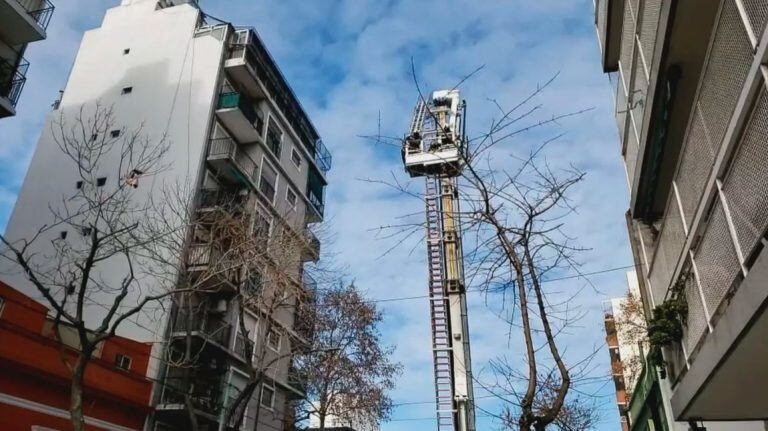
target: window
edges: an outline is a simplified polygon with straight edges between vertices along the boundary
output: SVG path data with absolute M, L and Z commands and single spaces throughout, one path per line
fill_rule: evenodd
M 252 294 L 256 294 L 260 293 L 263 285 L 262 275 L 254 270 L 249 276 L 245 283 L 245 288 L 247 292 Z
M 113 130 L 110 132 L 110 136 L 113 138 L 116 138 L 120 136 L 121 132 L 120 130 Z
M 83 182 L 84 181 L 80 180 L 76 182 L 76 189 L 82 189 L 83 183 Z
M 106 183 L 106 177 L 98 177 L 96 181 L 97 186 L 100 187 L 104 186 Z
M 291 159 L 294 164 L 297 168 L 298 169 L 300 169 L 302 161 L 302 159 L 300 153 L 294 148 L 292 148 L 291 157 Z
M 0 297 L 0 316 L 1 318 L 4 309 L 5 303 L 5 301 L 3 297 Z
M 123 50 L 123 55 L 126 55 L 130 53 L 130 48 L 127 48 Z
M 271 329 L 267 335 L 267 346 L 274 351 L 278 351 L 280 347 L 281 338 L 280 333 L 273 329 Z
M 59 237 L 62 241 L 63 240 L 67 238 L 67 231 L 61 231 L 59 235 Z
M 274 386 L 269 386 L 265 382 L 262 386 L 260 401 L 261 405 L 269 409 L 272 409 L 274 405 L 275 391 Z
M 132 93 L 132 87 L 123 87 L 121 93 L 122 95 L 126 95 Z
M 273 202 L 274 200 L 278 175 L 275 169 L 270 166 L 266 161 L 266 158 L 264 158 L 262 163 L 261 176 L 259 186 L 260 191 L 265 195 L 269 202 Z
M 276 157 L 280 159 L 281 154 L 282 132 L 275 124 L 272 119 L 269 123 L 267 131 L 267 145 Z
M 297 196 L 295 192 L 289 187 L 287 189 L 286 195 L 286 199 L 289 203 L 294 210 L 296 207 L 297 200 Z
M 131 366 L 131 358 L 128 356 L 121 354 L 118 353 L 115 357 L 115 365 L 116 367 L 124 370 L 129 371 Z

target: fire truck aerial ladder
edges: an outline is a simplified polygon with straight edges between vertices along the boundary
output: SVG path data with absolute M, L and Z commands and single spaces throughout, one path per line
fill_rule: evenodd
M 426 191 L 425 195 L 427 227 L 426 237 L 429 278 L 429 295 L 438 431 L 475 431 L 475 415 L 465 288 L 458 189 L 458 178 L 464 166 L 467 140 L 465 130 L 466 103 L 460 99 L 458 90 L 433 91 L 430 100 L 419 100 L 414 111 L 409 132 L 403 142 L 402 154 L 405 169 L 411 177 L 426 177 Z

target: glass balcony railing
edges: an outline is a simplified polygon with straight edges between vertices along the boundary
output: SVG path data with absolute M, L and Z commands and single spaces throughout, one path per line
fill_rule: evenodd
M 227 92 L 219 94 L 218 109 L 225 109 L 236 108 L 240 110 L 249 122 L 261 132 L 263 125 L 263 120 L 255 109 L 252 101 L 246 96 L 237 92 Z
M 0 57 L 0 97 L 8 99 L 14 108 L 18 101 L 26 80 L 26 73 L 30 64 L 21 57 L 16 65 Z
M 54 10 L 54 5 L 48 0 L 14 0 L 19 4 L 20 4 L 31 18 L 41 27 L 46 30 Z

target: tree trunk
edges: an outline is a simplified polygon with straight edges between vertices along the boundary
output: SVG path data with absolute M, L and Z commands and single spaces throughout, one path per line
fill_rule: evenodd
M 70 415 L 74 431 L 85 431 L 85 426 L 83 408 L 83 382 L 86 368 L 88 364 L 90 355 L 80 352 L 72 372 L 72 380 L 70 388 Z

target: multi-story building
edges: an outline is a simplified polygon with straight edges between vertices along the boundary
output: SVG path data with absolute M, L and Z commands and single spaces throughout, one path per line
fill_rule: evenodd
M 29 238 L 40 226 L 51 223 L 50 207 L 82 184 L 72 164 L 58 163 L 61 152 L 50 131 L 53 125 L 76 120 L 81 108 L 107 107 L 125 131 L 140 126 L 144 137 L 169 144 L 163 160 L 168 165 L 150 177 L 134 172 L 120 172 L 117 155 L 105 155 L 97 188 L 130 180 L 135 188 L 133 199 L 164 200 L 163 184 L 189 185 L 193 216 L 184 250 L 185 278 L 206 270 L 227 246 L 225 239 L 206 229 L 206 215 L 222 210 L 250 220 L 247 235 L 266 234 L 269 248 L 277 253 L 285 247 L 271 241 L 276 236 L 296 238 L 301 245 L 298 259 L 289 261 L 278 283 L 274 268 L 263 268 L 263 278 L 251 269 L 245 278 L 237 267 L 223 277 L 210 277 L 211 284 L 183 298 L 195 306 L 193 313 L 178 307 L 179 300 L 168 305 L 169 313 L 149 319 L 144 313 L 123 323 L 121 332 L 139 340 L 155 341 L 149 375 L 158 382 L 152 395 L 156 411 L 148 426 L 153 430 L 190 429 L 191 416 L 201 430 L 230 428 L 223 412 L 249 380 L 242 329 L 244 325 L 256 344 L 268 347 L 268 365 L 252 398 L 245 405 L 243 429 L 280 429 L 290 418 L 290 399 L 303 395 L 300 382 L 291 373 L 290 352 L 305 345 L 308 324 L 297 320 L 298 298 L 286 297 L 289 306 L 267 311 L 256 306 L 240 307 L 234 297 L 240 288 L 285 294 L 293 284 L 301 291 L 312 291 L 314 282 L 303 270 L 304 263 L 318 258 L 320 245 L 309 226 L 324 219 L 324 187 L 332 159 L 303 108 L 255 30 L 209 19 L 192 0 L 122 0 L 120 5 L 108 10 L 100 27 L 85 33 L 62 98 L 47 120 L 8 226 L 7 237 L 13 240 Z M 98 274 L 104 282 L 118 284 L 126 262 L 104 261 Z M 20 272 L 5 271 L 2 276 L 35 298 L 41 297 Z M 188 348 L 195 351 L 194 363 L 171 361 L 174 353 Z M 94 306 L 85 320 L 97 321 L 103 311 Z M 52 239 L 69 241 L 64 233 L 48 232 Z M 138 293 L 131 290 L 125 301 L 136 301 Z M 119 129 L 99 133 L 122 133 Z
M 620 415 L 622 431 L 630 431 L 629 409 L 629 400 L 638 376 L 638 358 L 643 356 L 641 339 L 637 337 L 638 332 L 642 330 L 644 323 L 644 315 L 638 316 L 632 313 L 635 300 L 639 301 L 639 288 L 636 273 L 632 271 L 627 273 L 627 280 L 629 288 L 627 296 L 608 300 L 603 303 L 606 342 L 610 355 L 611 372 L 616 390 L 617 405 Z
M 16 105 L 18 101 L 26 80 L 26 74 L 29 64 L 23 57 L 28 43 L 41 40 L 46 38 L 46 29 L 54 9 L 53 4 L 48 0 L 0 0 L 0 118 L 16 115 Z
M 766 330 L 768 326 L 767 300 L 768 254 L 765 249 L 768 218 L 768 171 L 763 168 L 768 157 L 768 95 L 765 64 L 768 45 L 768 2 L 745 0 L 596 0 L 595 5 L 597 33 L 602 51 L 602 65 L 614 87 L 616 116 L 630 194 L 627 222 L 646 313 L 673 297 L 680 297 L 689 305 L 681 341 L 663 352 L 667 364 L 671 414 L 677 421 L 767 419 L 768 407 L 762 388 L 768 381 Z
M 3 430 L 12 431 L 71 429 L 69 402 L 70 372 L 62 359 L 73 360 L 78 343 L 73 327 L 59 326 L 59 336 L 54 335 L 52 319 L 48 315 L 48 309 L 12 287 L 0 282 L 0 375 L 0 416 Z M 146 376 L 151 349 L 150 345 L 121 337 L 114 337 L 102 343 L 86 371 L 84 379 L 84 412 L 88 429 L 104 429 L 125 431 L 142 429 L 150 411 L 150 398 L 152 383 Z

